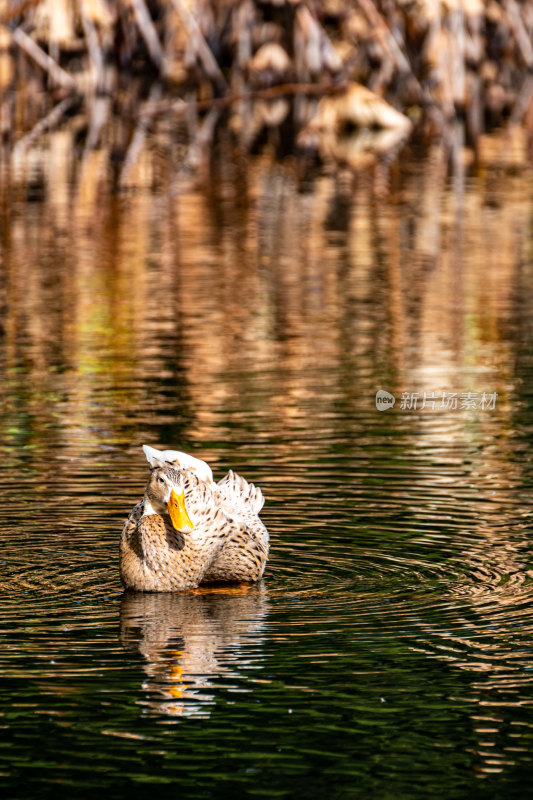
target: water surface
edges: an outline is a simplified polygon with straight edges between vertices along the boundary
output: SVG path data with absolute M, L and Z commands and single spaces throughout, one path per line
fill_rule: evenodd
M 488 140 L 476 166 L 451 170 L 438 146 L 423 155 L 406 150 L 384 184 L 373 168 L 355 174 L 324 169 L 303 185 L 293 162 L 276 163 L 264 155 L 242 167 L 238 159 L 216 159 L 209 182 L 172 166 L 172 151 L 151 140 L 128 186 L 116 193 L 107 162 L 98 151 L 79 157 L 74 130 L 65 127 L 2 172 L 0 396 L 1 586 L 0 786 L 5 797 L 153 795 L 154 788 L 185 797 L 416 798 L 521 797 L 533 774 L 533 572 L 530 536 L 533 477 L 532 175 L 525 159 L 512 160 L 504 140 Z M 272 538 L 271 557 L 262 584 L 157 596 L 122 594 L 117 567 L 118 541 L 124 517 L 141 496 L 147 476 L 142 444 L 179 447 L 209 461 L 218 478 L 230 467 L 260 485 L 267 499 L 263 516 Z M 475 408 L 440 408 L 443 393 L 473 398 Z M 378 388 L 395 393 L 396 407 L 379 413 L 374 402 Z M 418 409 L 401 408 L 402 393 L 418 394 Z M 482 394 L 497 395 L 493 408 L 482 408 Z M 439 398 L 422 409 L 424 392 Z

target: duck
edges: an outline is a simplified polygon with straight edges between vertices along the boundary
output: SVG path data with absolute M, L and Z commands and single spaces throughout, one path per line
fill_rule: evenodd
M 151 469 L 143 500 L 133 508 L 124 524 L 120 544 L 120 573 L 123 586 L 129 590 L 149 592 L 168 592 L 195 589 L 202 584 L 218 582 L 255 582 L 263 577 L 269 551 L 269 533 L 258 515 L 265 502 L 261 490 L 231 470 L 218 482 L 214 481 L 212 471 L 207 463 L 180 451 L 170 450 L 161 451 L 146 445 L 143 449 Z

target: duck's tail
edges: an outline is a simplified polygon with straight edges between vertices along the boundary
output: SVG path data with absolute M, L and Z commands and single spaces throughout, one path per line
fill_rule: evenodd
M 243 505 L 251 510 L 254 514 L 258 514 L 262 508 L 265 501 L 261 490 L 252 483 L 230 470 L 227 475 L 216 484 L 216 490 L 226 504 L 231 507 Z

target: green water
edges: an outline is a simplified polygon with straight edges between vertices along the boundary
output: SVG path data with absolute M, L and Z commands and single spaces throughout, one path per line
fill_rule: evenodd
M 63 131 L 21 168 L 3 173 L 1 262 L 0 515 L 1 612 L 0 779 L 1 797 L 186 797 L 412 798 L 523 797 L 533 775 L 533 570 L 530 537 L 533 473 L 532 184 L 530 167 L 487 163 L 450 180 L 431 154 L 423 161 L 407 153 L 391 174 L 388 194 L 375 193 L 372 170 L 352 177 L 324 172 L 303 188 L 291 167 L 258 160 L 244 178 L 230 162 L 217 164 L 216 180 L 207 184 L 174 173 L 155 143 L 134 188 L 115 194 L 106 164 L 81 162 Z M 147 476 L 142 444 L 180 448 L 208 461 L 218 479 L 231 467 L 260 486 L 267 500 L 261 515 L 271 534 L 271 556 L 261 585 L 175 595 L 123 595 L 118 574 L 118 542 L 123 519 L 142 495 Z M 423 393 L 475 393 L 475 409 L 421 408 Z M 381 387 L 396 394 L 396 407 L 380 413 L 374 396 Z M 401 409 L 401 393 L 419 393 L 418 409 Z M 498 393 L 494 409 L 481 408 L 481 394 Z

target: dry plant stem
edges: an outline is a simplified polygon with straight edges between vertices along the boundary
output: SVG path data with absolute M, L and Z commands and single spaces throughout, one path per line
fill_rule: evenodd
M 208 76 L 221 90 L 226 91 L 228 88 L 227 82 L 212 52 L 204 38 L 197 22 L 184 0 L 172 0 L 172 4 L 179 15 L 189 35 L 193 48 L 196 52 Z
M 154 63 L 158 68 L 162 75 L 168 74 L 168 64 L 156 30 L 144 0 L 130 0 L 136 19 L 139 30 L 144 40 L 151 58 Z
M 198 109 L 196 103 L 196 93 L 192 90 L 186 93 L 184 102 L 186 103 L 186 122 L 189 141 L 193 141 L 196 137 L 199 123 Z
M 392 79 L 394 70 L 394 63 L 389 59 L 384 60 L 378 72 L 373 74 L 370 79 L 368 88 L 369 88 L 377 94 L 381 95 L 386 87 Z
M 453 35 L 454 49 L 451 55 L 452 61 L 451 67 L 453 100 L 456 106 L 464 108 L 465 102 L 465 27 L 464 12 L 461 3 L 450 15 L 450 28 Z
M 311 75 L 317 75 L 322 71 L 323 67 L 320 48 L 320 29 L 318 24 L 309 10 L 306 6 L 302 5 L 296 9 L 295 43 L 295 51 L 298 50 L 299 54 L 298 60 L 299 64 L 298 77 L 308 80 Z M 297 39 L 297 34 L 300 34 Z
M 509 120 L 509 125 L 517 125 L 521 124 L 528 109 L 533 95 L 533 75 L 528 74 L 524 80 L 519 92 Z
M 181 116 L 192 106 L 197 110 L 222 109 L 244 100 L 262 99 L 267 100 L 290 95 L 314 96 L 319 97 L 340 94 L 346 90 L 346 84 L 322 84 L 292 83 L 290 84 L 283 84 L 243 94 L 229 95 L 219 98 L 213 98 L 203 101 L 184 102 L 181 98 L 177 101 L 164 101 L 159 104 L 153 105 L 150 109 L 142 112 L 154 116 L 160 116 L 168 113 L 172 113 Z
M 92 150 L 96 149 L 100 140 L 100 135 L 106 124 L 109 118 L 111 105 L 111 101 L 109 97 L 102 94 L 94 96 L 87 104 L 89 116 L 89 129 L 85 143 L 83 159 L 85 161 Z
M 341 72 L 343 67 L 342 61 L 337 54 L 329 37 L 323 27 L 315 17 L 315 23 L 318 27 L 318 33 L 320 44 L 322 65 L 327 69 L 333 72 Z
M 89 15 L 85 13 L 85 3 L 82 3 L 81 12 L 81 18 L 86 40 L 93 73 L 93 85 L 96 92 L 103 87 L 104 63 L 104 55 L 99 40 L 95 25 Z
M 48 73 L 55 83 L 66 89 L 73 91 L 78 91 L 78 86 L 75 80 L 64 70 L 46 53 L 38 46 L 34 40 L 19 27 L 14 29 L 11 33 L 13 41 L 43 69 Z
M 466 111 L 467 125 L 468 131 L 473 142 L 477 142 L 482 130 L 483 115 L 481 97 L 481 79 L 478 73 L 470 73 L 469 80 L 470 84 L 469 89 L 469 100 Z
M 297 61 L 300 65 L 298 72 L 298 77 L 306 79 L 309 74 L 319 75 L 325 68 L 335 73 L 342 71 L 342 63 L 336 53 L 328 36 L 314 15 L 307 6 L 301 5 L 296 9 L 295 50 L 300 52 Z
M 389 57 L 392 58 L 396 66 L 401 73 L 407 73 L 415 83 L 416 87 L 420 90 L 420 85 L 413 72 L 410 63 L 399 46 L 385 21 L 375 6 L 373 0 L 358 0 L 359 5 L 366 17 L 368 22 L 375 31 L 381 42 L 383 48 Z
M 251 0 L 243 0 L 233 15 L 232 20 L 234 28 L 234 35 L 237 41 L 237 61 L 231 77 L 232 93 L 243 96 L 239 102 L 237 112 L 241 122 L 241 127 L 239 135 L 241 145 L 245 146 L 250 137 L 252 114 L 252 103 L 246 92 L 246 68 L 252 56 L 253 49 L 252 40 L 252 30 L 254 19 L 254 8 Z
M 62 100 L 23 137 L 15 145 L 11 156 L 15 160 L 31 146 L 39 136 L 47 130 L 53 129 L 59 122 L 63 116 L 68 110 L 77 100 L 76 95 L 70 95 Z
M 42 0 L 22 0 L 22 2 L 15 4 L 12 3 L 10 8 L 6 8 L 0 18 L 0 23 L 5 23 L 23 14 L 27 10 L 33 6 L 37 6 Z
M 533 68 L 533 48 L 530 37 L 526 31 L 521 15 L 519 7 L 515 0 L 506 0 L 505 5 L 509 22 L 514 34 L 517 43 L 525 63 L 529 69 Z
M 190 146 L 187 156 L 178 173 L 178 178 L 185 172 L 198 170 L 206 160 L 206 150 L 213 138 L 216 125 L 220 116 L 220 112 L 219 108 L 212 108 L 203 120 L 195 139 Z M 178 182 L 173 192 L 179 188 Z
M 136 128 L 126 155 L 120 177 L 120 185 L 123 186 L 127 184 L 129 175 L 132 169 L 137 162 L 143 146 L 148 128 L 152 119 L 149 113 L 142 113 L 146 110 L 149 110 L 150 106 L 158 101 L 162 93 L 161 85 L 158 84 L 152 87 L 149 97 L 138 120 Z
M 254 9 L 251 0 L 243 0 L 234 14 L 236 21 L 236 35 L 238 44 L 237 49 L 237 63 L 240 71 L 244 72 L 248 63 L 252 56 L 252 44 L 251 33 L 254 17 Z

